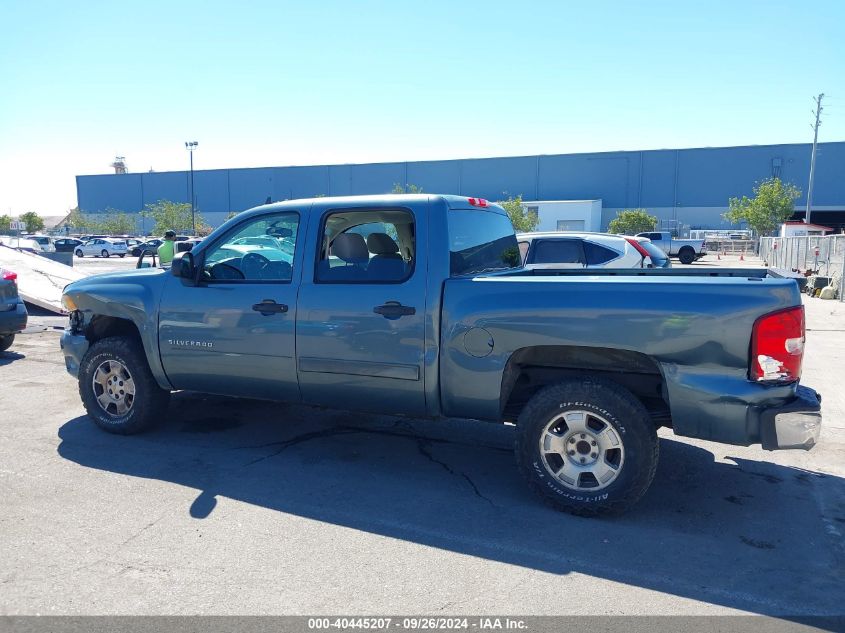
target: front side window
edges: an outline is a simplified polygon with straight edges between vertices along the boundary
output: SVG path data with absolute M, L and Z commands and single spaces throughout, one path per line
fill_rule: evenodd
M 205 280 L 211 282 L 263 281 L 290 282 L 293 274 L 293 263 L 299 224 L 299 214 L 287 212 L 253 218 L 237 226 L 219 241 L 206 251 L 202 265 L 202 275 Z
M 401 283 L 412 275 L 416 251 L 414 217 L 409 211 L 396 209 L 379 209 L 330 212 L 325 218 L 323 232 L 323 241 L 316 270 L 315 279 L 318 283 Z
M 448 221 L 450 248 L 450 272 L 452 276 L 475 274 L 483 272 L 509 269 L 519 267 L 521 263 L 519 247 L 510 219 L 505 215 L 489 211 L 456 210 L 448 212 Z

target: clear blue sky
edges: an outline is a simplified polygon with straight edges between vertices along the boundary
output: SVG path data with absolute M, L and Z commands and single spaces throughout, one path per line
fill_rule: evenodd
M 381 161 L 810 141 L 812 97 L 821 91 L 830 95 L 820 140 L 845 140 L 845 2 L 831 1 L 501 2 L 487 1 L 237 2 L 229 1 L 47 2 L 3 0 L 0 13 L 0 213 L 33 210 L 55 216 L 76 204 L 75 174 L 108 173 L 114 155 L 125 155 L 130 171 L 187 169 L 186 140 L 199 140 L 195 168 Z

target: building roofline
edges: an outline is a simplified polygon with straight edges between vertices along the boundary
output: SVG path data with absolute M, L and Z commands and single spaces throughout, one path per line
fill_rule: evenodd
M 195 169 L 194 172 L 204 172 L 240 170 L 347 167 L 358 167 L 382 165 L 406 165 L 411 163 L 422 164 L 492 160 L 523 159 L 538 159 L 546 157 L 602 157 L 610 155 L 627 155 L 666 152 L 678 152 L 743 149 L 812 147 L 812 143 L 791 143 L 721 146 L 709 146 L 682 148 L 663 148 L 632 150 L 613 150 L 597 152 L 584 152 L 506 156 L 467 157 L 436 159 L 365 162 L 359 163 L 329 163 L 278 165 L 268 165 L 256 167 L 228 167 L 208 169 Z M 174 171 L 132 172 L 124 174 L 78 174 L 76 178 L 103 177 L 142 176 L 146 174 L 186 174 L 190 170 L 172 170 Z M 845 145 L 845 140 L 840 141 L 830 141 L 818 143 L 818 147 L 822 149 L 827 146 Z

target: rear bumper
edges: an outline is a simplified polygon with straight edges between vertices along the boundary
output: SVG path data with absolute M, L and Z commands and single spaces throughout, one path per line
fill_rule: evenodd
M 760 414 L 760 436 L 762 447 L 767 450 L 796 449 L 810 450 L 817 442 L 820 434 L 822 418 L 820 410 L 821 396 L 812 389 L 799 385 L 793 400 L 783 405 L 764 409 Z
M 16 305 L 14 310 L 0 312 L 0 335 L 5 335 L 19 332 L 26 328 L 28 313 L 23 302 L 20 302 Z

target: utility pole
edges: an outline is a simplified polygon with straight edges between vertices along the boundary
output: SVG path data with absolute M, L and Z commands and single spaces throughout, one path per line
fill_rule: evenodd
M 195 215 L 195 201 L 194 184 L 193 161 L 193 151 L 198 147 L 198 142 L 194 141 L 190 142 L 185 142 L 185 146 L 190 155 L 190 188 L 191 208 L 192 230 L 192 235 L 196 236 Z
M 817 149 L 818 131 L 820 124 L 820 118 L 823 108 L 821 104 L 824 96 L 822 92 L 814 100 L 816 107 L 814 112 L 815 116 L 815 122 L 813 126 L 814 134 L 814 138 L 812 148 L 810 169 L 805 218 L 805 223 L 810 224 L 812 198 L 814 179 L 815 165 Z

